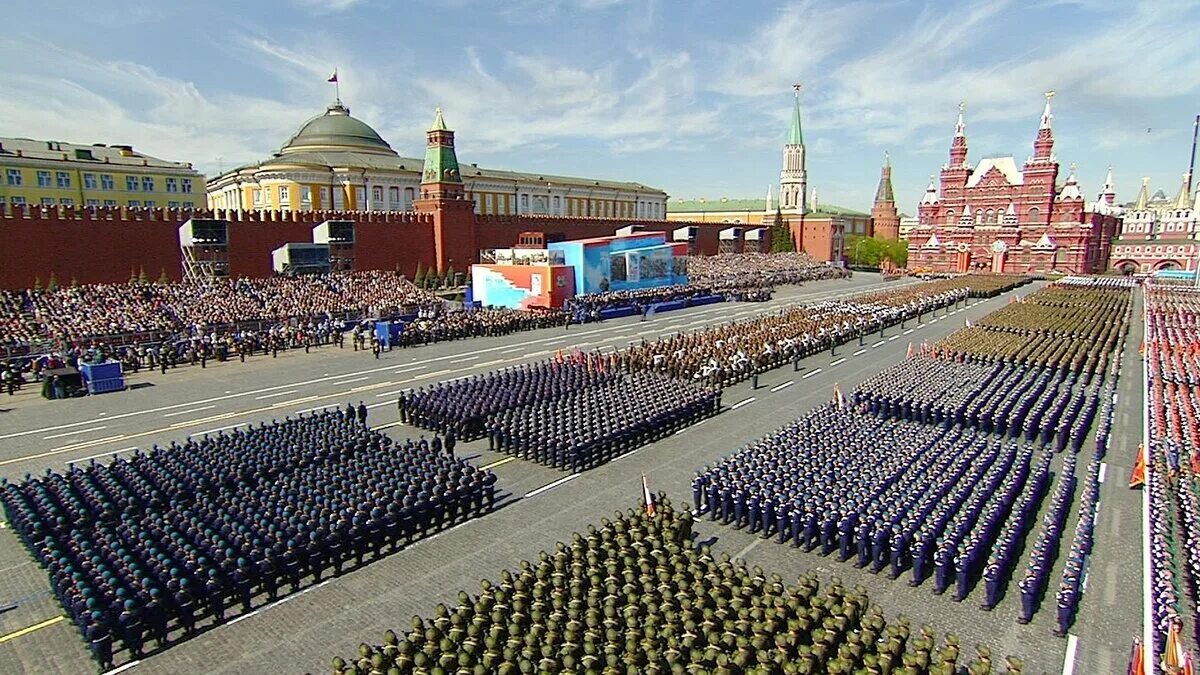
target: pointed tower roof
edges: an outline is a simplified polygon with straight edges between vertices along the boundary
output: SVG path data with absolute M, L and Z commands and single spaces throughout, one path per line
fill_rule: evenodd
M 1191 180 L 1191 171 L 1183 173 L 1183 182 L 1175 201 L 1175 209 L 1189 209 L 1191 206 L 1190 202 L 1189 187 Z
M 958 104 L 958 116 L 955 131 L 955 137 L 965 137 L 965 121 L 964 117 L 965 111 L 965 101 Z
M 1057 196 L 1057 200 L 1076 200 L 1083 201 L 1083 196 L 1079 188 L 1075 172 L 1077 167 L 1073 162 L 1071 166 L 1071 171 L 1063 187 Z
M 1098 199 L 1099 201 L 1112 204 L 1113 200 L 1112 197 L 1115 197 L 1115 186 L 1112 167 L 1111 164 L 1108 168 L 1104 184 L 1099 194 Z
M 767 194 L 766 198 L 765 207 L 765 212 L 769 213 L 773 211 L 772 200 L 772 185 L 768 184 Z
M 881 175 L 874 201 L 880 203 L 894 202 L 894 196 L 891 178 L 891 171 L 890 158 L 889 154 L 885 151 L 885 160 L 881 171 Z
M 935 182 L 935 178 L 932 174 L 930 177 L 930 181 L 922 198 L 920 204 L 936 204 L 938 201 L 938 189 Z
M 799 100 L 799 84 L 795 89 L 793 113 L 787 143 L 789 145 L 804 145 L 802 130 L 800 105 Z
M 1148 177 L 1142 177 L 1142 184 L 1135 203 L 1135 210 L 1146 210 L 1149 200 L 1148 185 L 1150 178 Z
M 435 119 L 428 131 L 445 131 L 449 130 L 443 118 L 443 110 L 438 106 L 435 110 Z
M 1040 129 L 1051 129 L 1051 124 L 1053 117 L 1051 110 L 1051 100 L 1056 93 L 1052 90 L 1045 93 L 1046 101 L 1040 123 Z

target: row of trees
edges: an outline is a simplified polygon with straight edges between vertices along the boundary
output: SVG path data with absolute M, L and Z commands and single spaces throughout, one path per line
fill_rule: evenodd
M 908 253 L 907 242 L 903 240 L 890 240 L 853 234 L 846 237 L 845 250 L 851 265 L 873 267 L 879 267 L 886 260 L 890 260 L 897 268 L 903 268 L 907 266 Z
M 419 262 L 412 282 L 418 287 L 429 290 L 436 290 L 453 288 L 461 285 L 463 281 L 462 276 L 449 266 L 444 273 L 439 273 L 436 269 L 423 267 Z

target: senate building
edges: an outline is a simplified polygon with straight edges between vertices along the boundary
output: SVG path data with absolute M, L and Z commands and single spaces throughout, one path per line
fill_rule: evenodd
M 225 171 L 207 181 L 208 208 L 247 211 L 302 211 L 389 212 L 412 211 L 420 189 L 424 159 L 400 156 L 371 126 L 350 114 L 350 109 L 339 100 L 305 123 L 275 153 L 259 162 Z M 664 220 L 667 193 L 639 183 L 519 172 L 481 167 L 473 163 L 461 165 L 461 177 L 478 215 L 530 215 Z M 436 124 L 443 124 L 439 111 Z

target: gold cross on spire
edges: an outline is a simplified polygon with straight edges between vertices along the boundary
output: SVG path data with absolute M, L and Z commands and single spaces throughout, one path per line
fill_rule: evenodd
M 792 85 L 793 90 L 797 93 L 801 91 L 802 85 L 800 82 L 797 82 Z
M 1049 90 L 1044 93 L 1047 102 L 1049 102 L 1056 94 L 1057 93 L 1053 90 Z

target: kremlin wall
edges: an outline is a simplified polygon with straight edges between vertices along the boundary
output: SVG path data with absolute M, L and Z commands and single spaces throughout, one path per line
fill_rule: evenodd
M 480 250 L 513 247 L 520 232 L 541 232 L 551 239 L 577 239 L 612 235 L 617 229 L 633 225 L 648 231 L 666 232 L 669 240 L 677 228 L 694 225 L 693 250 L 705 254 L 717 253 L 719 232 L 727 226 L 714 223 L 682 223 L 674 221 L 526 215 L 478 215 L 467 209 L 443 213 L 417 212 L 230 211 L 214 210 L 47 208 L 18 206 L 0 210 L 0 289 L 31 288 L 38 279 L 44 287 L 52 272 L 61 283 L 121 283 L 142 270 L 153 280 L 164 271 L 170 280 L 182 279 L 183 268 L 178 229 L 190 218 L 213 218 L 227 221 L 229 277 L 271 277 L 271 251 L 287 242 L 312 242 L 313 228 L 329 219 L 355 222 L 354 269 L 396 269 L 412 277 L 418 267 L 465 271 Z M 443 232 L 469 233 L 468 237 L 438 237 L 436 225 L 440 218 Z M 439 265 L 438 250 L 445 252 Z

